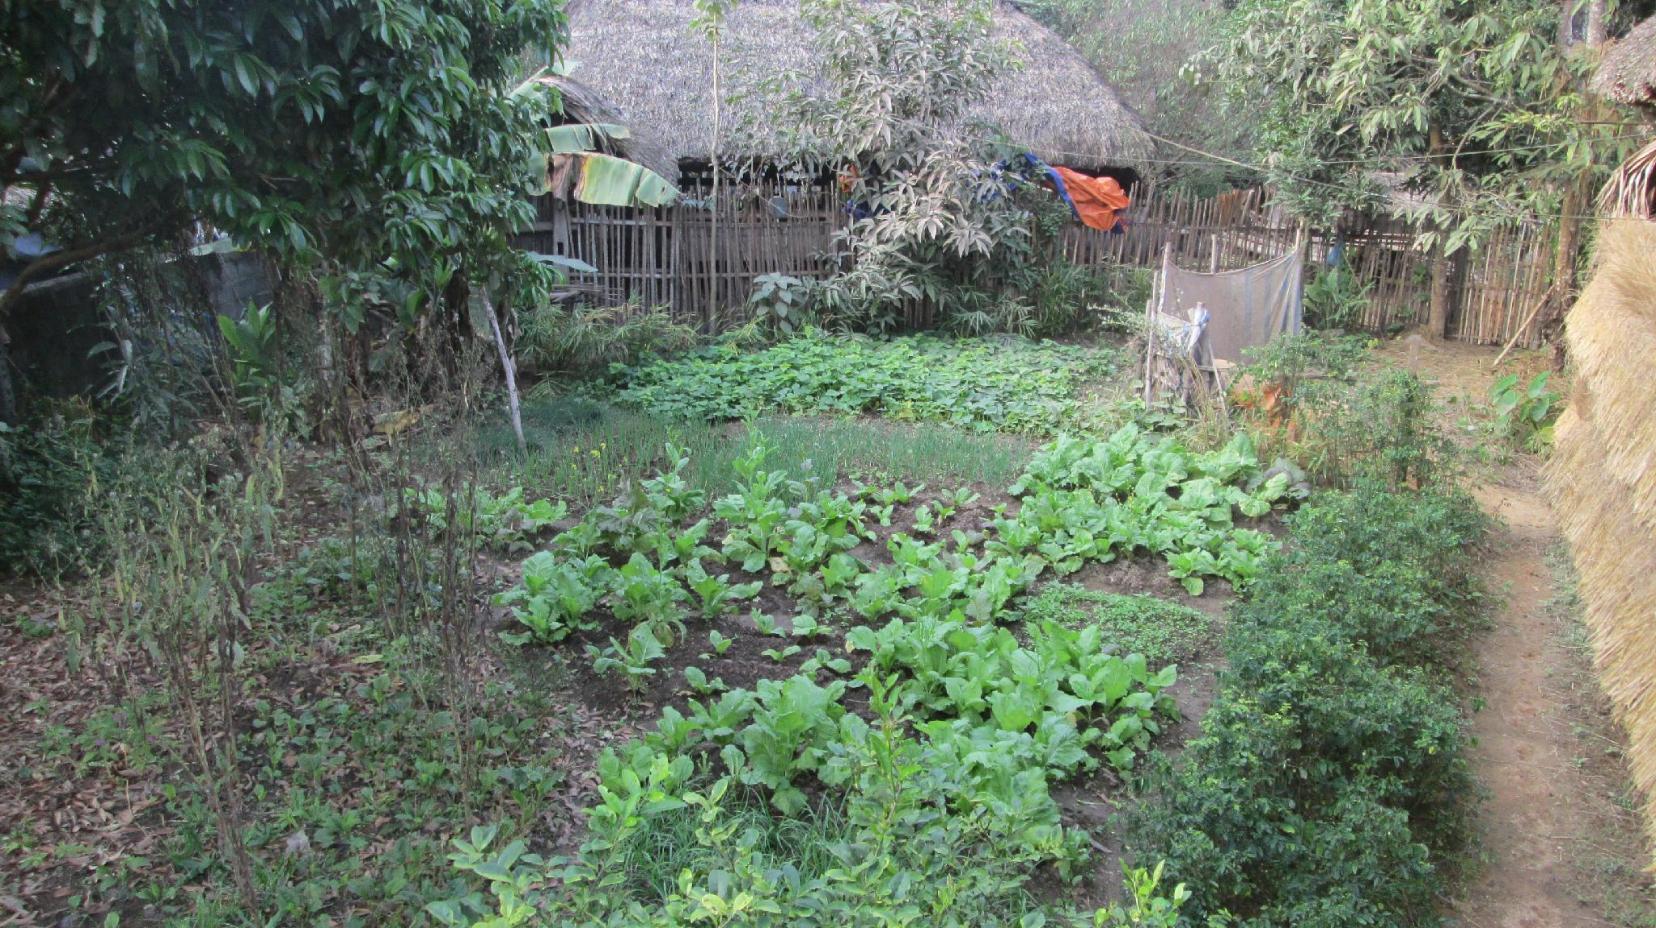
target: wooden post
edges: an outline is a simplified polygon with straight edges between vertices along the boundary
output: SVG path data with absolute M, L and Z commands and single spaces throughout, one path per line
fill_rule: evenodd
M 486 292 L 481 294 L 483 305 L 488 317 L 492 334 L 503 370 L 508 394 L 510 418 L 517 444 L 520 453 L 526 453 L 526 442 L 522 426 L 519 395 L 515 377 L 515 366 L 503 336 L 492 302 Z
M 1156 279 L 1152 294 L 1146 308 L 1146 354 L 1144 398 L 1147 406 L 1154 401 L 1153 369 L 1156 341 L 1155 336 L 1157 324 L 1155 314 L 1166 297 L 1167 270 L 1171 263 L 1171 243 L 1163 245 L 1163 254 L 1162 267 Z

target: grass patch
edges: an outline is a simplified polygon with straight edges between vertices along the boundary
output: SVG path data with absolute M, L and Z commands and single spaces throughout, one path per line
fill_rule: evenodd
M 769 808 L 765 797 L 750 787 L 728 798 L 721 810 L 725 826 L 740 836 L 744 851 L 767 860 L 783 862 L 806 880 L 820 876 L 842 862 L 835 849 L 852 835 L 842 809 L 831 801 L 805 807 L 792 817 L 777 817 Z M 626 875 L 624 887 L 641 903 L 658 906 L 674 895 L 681 872 L 708 873 L 729 864 L 722 854 L 707 845 L 698 833 L 706 828 L 700 808 L 683 806 L 644 818 L 639 829 L 628 834 L 620 849 L 619 868 Z
M 691 464 L 684 476 L 692 487 L 712 497 L 733 491 L 736 478 L 732 464 L 763 440 L 777 468 L 798 475 L 809 473 L 866 480 L 921 478 L 927 482 L 1005 485 L 1017 476 L 1033 451 L 1029 443 L 1014 437 L 965 432 L 936 423 L 882 423 L 816 418 L 765 418 L 744 424 L 677 421 L 576 396 L 530 400 L 522 407 L 528 457 L 518 456 L 510 428 L 494 422 L 478 430 L 474 444 L 488 472 L 484 482 L 523 487 L 531 493 L 565 499 L 579 509 L 611 500 L 625 483 L 649 476 L 668 463 L 665 447 L 669 442 L 687 450 Z
M 1024 607 L 1021 618 L 1030 625 L 1050 620 L 1071 627 L 1094 625 L 1102 630 L 1105 643 L 1121 654 L 1142 653 L 1152 665 L 1185 660 L 1196 653 L 1211 639 L 1214 629 L 1213 619 L 1199 611 L 1148 595 L 1128 595 L 1094 591 L 1073 584 L 1055 583 L 1047 586 Z
M 770 412 L 834 415 L 872 414 L 894 419 L 944 422 L 975 431 L 1051 433 L 1081 413 L 1080 392 L 1086 382 L 1105 377 L 1120 366 L 1122 356 L 1116 349 L 1030 341 L 1018 338 L 946 339 L 919 335 L 887 340 L 811 333 L 753 353 L 725 343 L 682 358 L 653 361 L 630 371 L 620 399 L 669 418 L 707 421 L 747 419 Z

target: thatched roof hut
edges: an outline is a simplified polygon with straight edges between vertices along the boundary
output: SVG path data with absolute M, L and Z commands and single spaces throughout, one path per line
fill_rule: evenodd
M 690 27 L 694 9 L 689 0 L 572 0 L 568 7 L 571 35 L 564 55 L 578 78 L 615 104 L 634 135 L 659 153 L 639 160 L 671 179 L 678 178 L 680 162 L 706 161 L 711 133 L 713 53 L 711 43 Z M 1001 81 L 972 117 L 999 130 L 1007 139 L 1051 161 L 1086 170 L 1130 168 L 1150 154 L 1151 142 L 1139 120 L 1097 71 L 1057 35 L 1010 4 L 998 1 L 994 13 L 995 37 L 1013 42 L 1024 65 Z M 721 65 L 728 97 L 722 117 L 725 126 L 763 123 L 765 95 L 743 89 L 757 79 L 808 76 L 814 71 L 814 39 L 794 0 L 741 0 L 729 12 L 721 43 Z M 776 152 L 758 151 L 740 155 L 765 158 Z
M 1621 103 L 1643 107 L 1647 111 L 1656 104 L 1656 17 L 1651 17 L 1638 25 L 1611 46 L 1602 59 L 1592 82 L 1592 89 L 1601 96 Z

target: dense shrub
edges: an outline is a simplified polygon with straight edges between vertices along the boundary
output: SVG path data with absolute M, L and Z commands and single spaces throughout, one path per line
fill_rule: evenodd
M 1470 500 L 1458 492 L 1428 491 L 1405 494 L 1389 492 L 1370 481 L 1350 491 L 1330 491 L 1290 519 L 1295 544 L 1273 556 L 1247 600 L 1236 607 L 1245 624 L 1257 629 L 1288 628 L 1363 643 L 1373 659 L 1387 665 L 1422 666 L 1453 664 L 1456 646 L 1476 617 L 1479 592 L 1473 577 L 1472 546 L 1483 532 L 1484 517 Z
M 1235 607 L 1244 620 L 1262 629 L 1282 628 L 1365 645 L 1370 656 L 1383 663 L 1419 664 L 1436 660 L 1449 632 L 1459 632 L 1462 617 L 1425 594 L 1427 576 L 1417 565 L 1386 563 L 1363 569 L 1348 560 L 1316 561 L 1296 552 L 1269 561 L 1251 598 Z
M 1458 490 L 1431 489 L 1408 493 L 1391 492 L 1375 481 L 1363 481 L 1352 490 L 1326 493 L 1317 498 L 1317 505 L 1304 508 L 1291 519 L 1295 558 L 1305 561 L 1349 560 L 1362 574 L 1392 563 L 1420 567 L 1424 593 L 1444 608 L 1464 616 L 1471 615 L 1479 599 L 1479 585 L 1475 575 L 1474 546 L 1484 533 L 1487 519 L 1469 496 Z
M 32 425 L 8 426 L 0 422 L 0 506 L 0 575 L 22 571 L 49 572 L 73 567 L 86 553 L 93 542 L 89 503 L 94 476 L 107 470 L 107 460 L 92 439 L 90 419 L 59 415 Z
M 1154 798 L 1129 821 L 1130 842 L 1146 860 L 1166 859 L 1172 877 L 1190 885 L 1197 914 L 1228 911 L 1248 927 L 1432 924 L 1444 875 L 1466 838 L 1465 798 L 1471 790 L 1458 697 L 1432 674 L 1474 615 L 1479 596 L 1469 547 L 1479 539 L 1484 521 L 1465 495 L 1444 491 L 1394 492 L 1368 482 L 1351 491 L 1326 493 L 1291 519 L 1292 545 L 1270 560 L 1246 601 L 1235 609 L 1225 643 L 1230 662 L 1214 707 L 1177 768 L 1164 766 L 1147 778 Z

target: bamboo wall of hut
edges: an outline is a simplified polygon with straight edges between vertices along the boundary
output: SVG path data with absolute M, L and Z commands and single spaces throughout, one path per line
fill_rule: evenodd
M 518 239 L 523 248 L 575 257 L 599 269 L 597 274 L 576 275 L 572 284 L 604 302 L 666 306 L 675 319 L 714 333 L 741 321 L 742 308 L 756 278 L 768 272 L 819 278 L 835 268 L 834 235 L 848 221 L 840 198 L 829 188 L 773 182 L 742 187 L 715 210 L 696 200 L 653 211 L 595 207 L 542 198 L 535 228 Z M 1207 198 L 1151 189 L 1136 191 L 1125 232 L 1113 235 L 1073 224 L 1055 246 L 1061 255 L 1079 266 L 1114 264 L 1155 268 L 1167 244 L 1181 266 L 1212 269 L 1238 268 L 1291 249 L 1302 228 L 1278 216 L 1257 189 Z M 1455 263 L 1447 337 L 1482 344 L 1504 344 L 1515 337 L 1521 347 L 1538 347 L 1543 334 L 1535 323 L 1517 331 L 1550 285 L 1553 241 L 1552 230 L 1539 224 L 1519 224 L 1501 228 L 1477 250 L 1465 252 Z M 1383 222 L 1355 230 L 1306 229 L 1308 271 L 1326 265 L 1335 249 L 1370 290 L 1358 329 L 1379 333 L 1424 323 L 1428 312 L 1432 260 L 1405 225 Z

